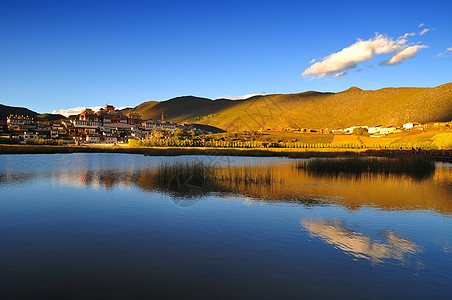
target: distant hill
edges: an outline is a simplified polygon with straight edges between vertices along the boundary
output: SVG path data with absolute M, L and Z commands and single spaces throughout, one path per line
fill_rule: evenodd
M 235 100 L 221 99 L 213 100 L 205 98 L 190 96 L 184 96 L 175 98 L 160 102 L 152 101 L 145 102 L 132 109 L 135 112 L 141 114 L 144 119 L 160 119 L 163 112 L 164 114 L 165 120 L 182 122 L 188 120 L 195 120 L 200 117 L 221 112 L 226 109 L 235 105 L 241 101 Z
M 371 125 L 398 125 L 410 121 L 424 122 L 437 121 L 452 121 L 452 82 L 433 88 L 387 88 L 376 90 L 364 90 L 354 87 L 340 93 L 325 93 L 312 91 L 296 94 L 280 94 L 256 96 L 244 100 L 210 99 L 191 96 L 178 97 L 162 102 L 151 101 L 145 102 L 132 109 L 136 112 L 141 113 L 144 119 L 159 119 L 162 112 L 166 115 L 164 120 L 184 122 L 189 122 L 213 126 L 225 130 L 244 130 L 298 128 L 342 128 L 360 124 Z
M 37 121 L 38 120 L 45 121 L 53 121 L 65 119 L 67 118 L 63 115 L 59 114 L 50 114 L 46 113 L 44 114 L 40 114 L 36 116 Z
M 143 119 L 160 119 L 163 112 L 166 121 L 186 122 L 212 126 L 226 131 L 243 130 L 298 128 L 344 128 L 355 125 L 398 125 L 411 121 L 421 122 L 444 121 L 452 121 L 452 82 L 432 88 L 385 88 L 377 90 L 364 90 L 354 87 L 342 92 L 334 93 L 326 93 L 311 91 L 295 94 L 280 94 L 256 96 L 242 100 L 219 99 L 215 100 L 192 96 L 179 97 L 160 102 L 154 101 L 145 102 L 133 108 L 124 109 L 123 113 L 133 112 L 141 114 Z M 4 120 L 10 114 L 18 114 L 31 116 L 36 118 L 38 114 L 25 108 L 11 107 L 0 104 L 0 117 Z M 64 117 L 60 115 L 54 118 Z
M 0 104 L 0 121 L 5 121 L 9 115 L 21 115 L 26 116 L 42 121 L 52 121 L 56 120 L 65 119 L 66 117 L 62 115 L 58 114 L 40 114 L 34 111 L 21 107 L 16 107 L 4 105 Z
M 15 115 L 19 115 L 28 116 L 34 118 L 38 115 L 38 113 L 23 107 L 16 107 L 4 105 L 0 104 L 0 120 L 5 121 L 11 114 Z
M 299 94 L 279 95 L 270 95 L 244 101 L 223 110 L 214 116 L 205 116 L 196 122 L 228 130 L 235 130 L 299 128 L 343 128 L 355 125 L 399 125 L 409 121 L 425 122 L 438 121 L 452 121 L 452 83 L 432 88 L 388 88 L 372 91 L 365 91 L 355 87 L 339 93 L 330 93 L 308 92 Z

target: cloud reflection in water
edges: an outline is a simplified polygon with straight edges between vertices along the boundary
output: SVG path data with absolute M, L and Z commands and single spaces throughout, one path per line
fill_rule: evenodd
M 375 240 L 363 234 L 346 227 L 345 223 L 341 220 L 321 220 L 303 219 L 299 222 L 303 229 L 307 231 L 312 237 L 318 237 L 326 243 L 332 245 L 346 253 L 355 257 L 366 259 L 374 263 L 380 263 L 390 259 L 396 260 L 404 264 L 408 256 L 422 252 L 421 248 L 409 239 L 404 237 L 397 233 L 392 231 L 383 231 L 384 241 Z

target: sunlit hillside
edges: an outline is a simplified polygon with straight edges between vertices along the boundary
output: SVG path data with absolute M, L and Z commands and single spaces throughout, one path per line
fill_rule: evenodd
M 354 87 L 342 92 L 333 93 L 308 92 L 297 94 L 280 94 L 261 96 L 238 101 L 221 99 L 215 100 L 188 96 L 176 98 L 160 102 L 150 101 L 139 105 L 133 109 L 145 118 L 157 119 L 164 112 L 166 120 L 179 121 L 187 121 L 214 126 L 226 130 L 274 129 L 293 128 L 342 128 L 350 126 L 363 124 L 370 125 L 398 125 L 410 121 L 424 122 L 437 121 L 452 121 L 452 82 L 433 88 L 388 88 L 367 91 Z
M 343 92 L 327 94 L 321 93 L 308 93 L 285 95 L 271 95 L 245 101 L 229 108 L 214 116 L 203 117 L 200 122 L 228 130 L 300 128 L 342 128 L 350 126 L 363 124 L 368 125 L 398 125 L 410 121 L 424 122 L 437 121 L 452 121 L 452 83 L 433 88 L 387 88 L 374 91 L 364 91 L 357 88 L 352 88 Z

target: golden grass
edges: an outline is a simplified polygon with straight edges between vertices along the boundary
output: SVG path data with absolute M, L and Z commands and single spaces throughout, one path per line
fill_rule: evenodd
M 364 124 L 370 126 L 380 124 L 385 126 L 398 125 L 411 121 L 424 122 L 439 120 L 451 120 L 452 92 L 452 83 L 433 88 L 389 88 L 373 91 L 351 90 L 333 94 L 323 93 L 308 93 L 284 95 L 269 95 L 250 100 L 239 102 L 235 105 L 221 111 L 214 116 L 203 118 L 197 122 L 207 124 L 227 130 L 243 130 L 297 128 L 345 128 L 350 126 Z M 426 106 L 433 109 L 425 109 Z
M 352 143 L 362 144 L 361 140 L 359 139 L 362 138 L 355 135 L 341 135 L 335 134 L 332 141 L 333 144 L 337 144 Z

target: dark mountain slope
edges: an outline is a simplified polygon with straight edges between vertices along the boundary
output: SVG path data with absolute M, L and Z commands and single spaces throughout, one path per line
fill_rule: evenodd
M 6 120 L 8 116 L 13 115 L 19 115 L 28 116 L 34 118 L 38 115 L 38 113 L 23 107 L 16 107 L 4 105 L 0 104 L 0 120 Z
M 213 100 L 205 98 L 190 96 L 183 96 L 160 102 L 150 101 L 143 103 L 134 108 L 133 111 L 141 114 L 144 119 L 160 119 L 162 111 L 165 115 L 165 120 L 174 121 L 182 121 L 195 119 L 201 116 L 205 116 L 217 113 L 234 105 L 240 101 L 238 101 L 223 99 Z

